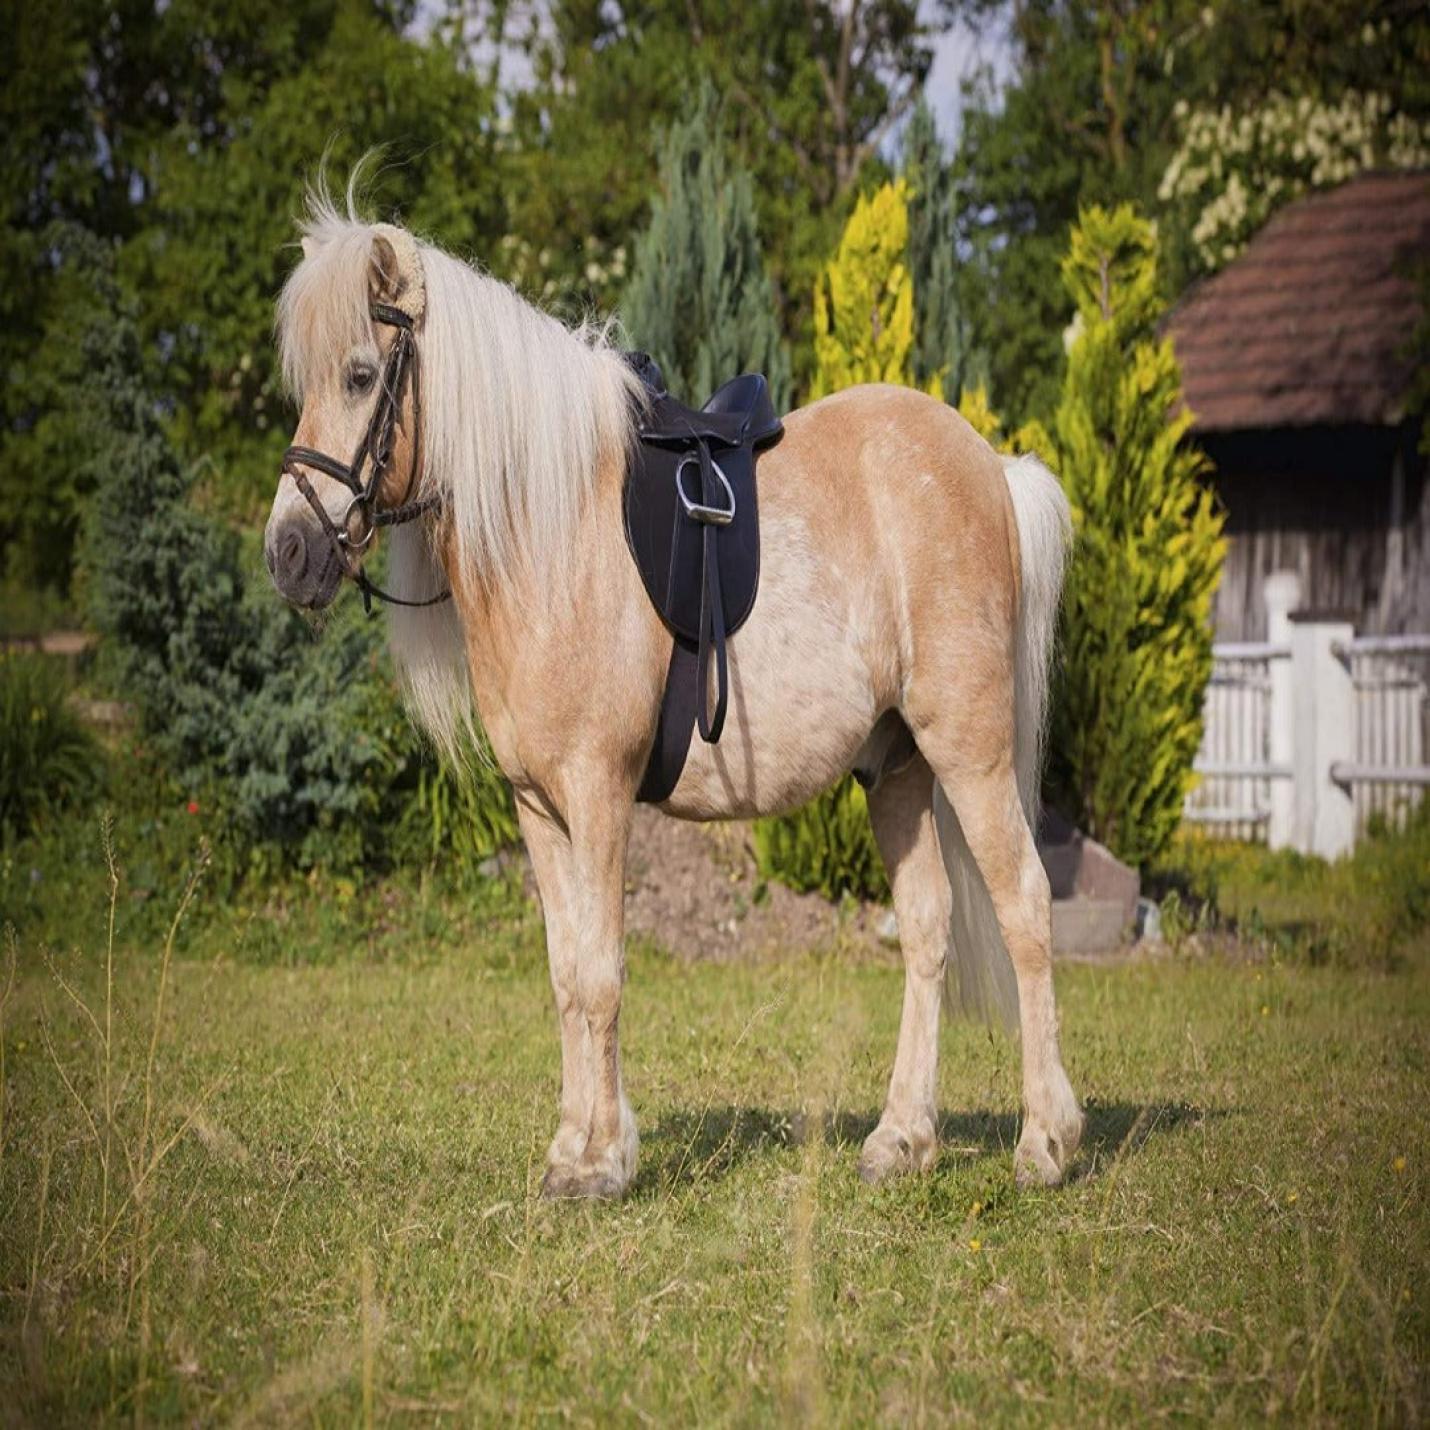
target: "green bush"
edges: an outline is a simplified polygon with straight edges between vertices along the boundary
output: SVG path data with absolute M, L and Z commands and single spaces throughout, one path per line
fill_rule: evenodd
M 0 843 L 31 832 L 48 814 L 95 791 L 100 783 L 103 756 L 97 743 L 66 703 L 67 684 L 61 671 L 42 656 L 0 656 Z
M 846 895 L 866 899 L 887 899 L 889 892 L 886 871 L 870 827 L 864 790 L 848 775 L 823 795 L 790 815 L 756 821 L 754 832 L 756 859 L 761 873 L 801 892 L 818 891 L 833 900 Z
M 458 771 L 446 765 L 424 765 L 419 772 L 415 799 L 408 803 L 403 831 L 416 855 L 437 861 L 447 849 L 468 869 L 500 850 L 519 841 L 519 832 L 510 787 L 496 768 L 488 750 L 482 748 Z
M 93 621 L 105 636 L 109 672 L 134 703 L 142 736 L 159 754 L 185 793 L 224 815 L 230 854 L 260 867 L 384 868 L 401 856 L 411 806 L 431 803 L 443 783 L 432 755 L 406 718 L 389 668 L 381 622 L 366 620 L 355 601 L 339 599 L 319 638 L 304 618 L 284 605 L 268 584 L 258 546 L 195 510 L 185 473 L 143 388 L 134 322 L 116 299 L 114 315 L 88 331 L 90 410 L 107 435 L 86 540 L 86 585 Z M 509 796 L 496 780 L 466 786 L 455 804 L 481 824 L 477 845 L 511 829 Z

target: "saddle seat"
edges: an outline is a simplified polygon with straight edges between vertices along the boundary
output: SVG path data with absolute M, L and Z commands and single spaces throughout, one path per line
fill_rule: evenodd
M 643 353 L 626 355 L 649 394 L 626 474 L 623 502 L 626 541 L 650 600 L 673 635 L 673 647 L 655 742 L 638 798 L 659 803 L 672 792 L 683 767 L 694 726 L 709 744 L 719 740 L 727 701 L 726 639 L 743 625 L 753 607 L 759 582 L 759 541 L 756 466 L 758 453 L 778 440 L 783 430 L 762 374 L 746 374 L 725 382 L 700 410 L 689 408 L 668 394 L 658 367 Z M 706 710 L 710 657 L 716 664 L 717 699 L 713 714 Z

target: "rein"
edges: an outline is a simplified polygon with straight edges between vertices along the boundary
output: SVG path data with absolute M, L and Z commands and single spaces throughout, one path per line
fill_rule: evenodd
M 450 589 L 422 601 L 399 598 L 375 585 L 360 565 L 353 575 L 344 558 L 346 552 L 362 553 L 379 527 L 403 525 L 441 508 L 441 498 L 437 494 L 409 501 L 419 471 L 422 422 L 420 368 L 412 319 L 405 311 L 387 304 L 373 303 L 370 308 L 371 319 L 397 330 L 383 373 L 381 390 L 369 424 L 349 464 L 318 450 L 295 444 L 285 450 L 282 466 L 314 511 L 330 545 L 329 559 L 337 559 L 358 586 L 366 613 L 373 614 L 372 598 L 396 605 L 418 608 L 431 606 L 451 598 Z M 392 461 L 394 440 L 404 384 L 411 378 L 415 437 L 412 461 L 402 502 L 392 508 L 378 509 L 377 500 L 384 477 Z M 334 524 L 303 468 L 311 467 L 345 485 L 353 495 L 340 524 Z M 353 517 L 359 518 L 358 534 L 353 534 Z M 364 482 L 364 467 L 370 471 Z

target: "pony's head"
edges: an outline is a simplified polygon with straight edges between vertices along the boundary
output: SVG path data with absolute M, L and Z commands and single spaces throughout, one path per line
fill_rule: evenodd
M 302 411 L 288 452 L 265 533 L 265 558 L 277 590 L 294 605 L 317 610 L 332 601 L 344 576 L 356 578 L 380 524 L 408 512 L 423 482 L 418 344 L 427 296 L 421 252 L 411 234 L 392 225 L 363 223 L 342 214 L 320 196 L 303 227 L 303 259 L 284 287 L 277 312 L 284 378 Z
M 645 392 L 634 370 L 611 344 L 609 326 L 584 324 L 573 330 L 523 300 L 514 289 L 398 227 L 367 222 L 356 210 L 354 173 L 341 211 L 319 177 L 300 225 L 304 255 L 280 296 L 277 325 L 285 383 L 302 410 L 265 534 L 265 557 L 279 593 L 310 610 L 331 603 L 344 577 L 367 581 L 362 566 L 378 527 L 395 519 L 388 542 L 388 618 L 393 657 L 416 715 L 440 746 L 454 750 L 472 716 L 462 609 L 464 591 L 539 583 L 543 601 L 560 599 L 566 559 L 589 514 L 599 472 L 621 471 Z

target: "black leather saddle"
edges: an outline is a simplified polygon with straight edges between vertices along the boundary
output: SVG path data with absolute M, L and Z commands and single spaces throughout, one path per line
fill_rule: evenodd
M 626 356 L 648 389 L 650 404 L 640 423 L 624 486 L 624 515 L 627 543 L 650 599 L 675 638 L 654 746 L 638 795 L 642 802 L 661 802 L 673 791 L 685 762 L 693 727 L 708 744 L 719 741 L 728 697 L 726 641 L 748 618 L 758 592 L 759 536 L 755 470 L 758 451 L 776 441 L 783 431 L 763 376 L 749 373 L 726 382 L 699 411 L 685 406 L 668 393 L 658 366 L 645 353 Z M 717 697 L 713 713 L 708 710 L 709 662 L 714 655 Z

